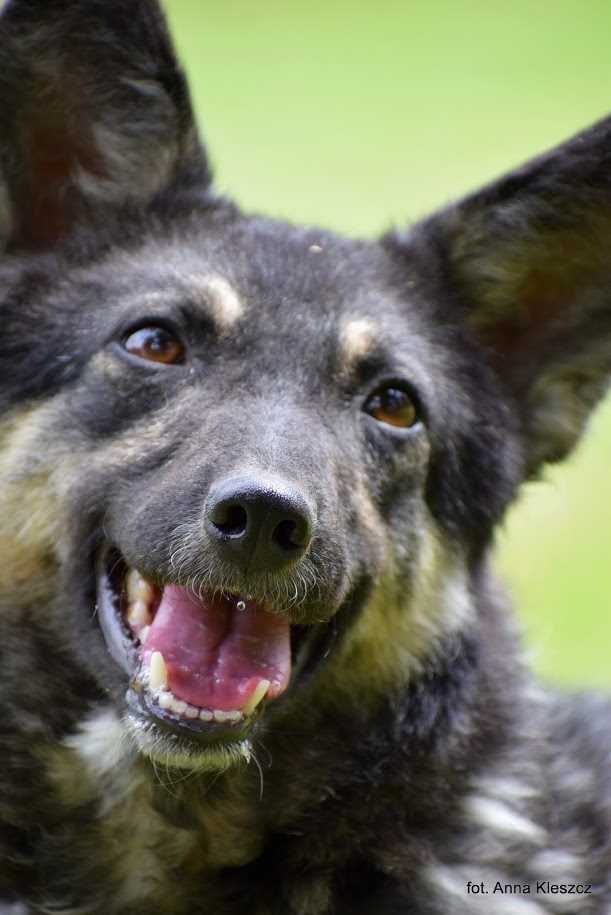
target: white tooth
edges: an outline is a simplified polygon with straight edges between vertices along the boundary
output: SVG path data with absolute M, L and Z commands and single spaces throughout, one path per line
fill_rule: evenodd
M 187 718 L 194 719 L 198 717 L 200 713 L 198 708 L 197 708 L 188 704 L 184 713 Z
M 148 604 L 141 599 L 131 601 L 128 605 L 126 616 L 127 621 L 132 629 L 137 631 L 145 626 L 149 626 L 152 621 L 152 616 L 150 612 Z
M 150 625 L 145 625 L 138 634 L 139 641 L 143 645 L 145 644 L 150 632 Z
M 162 653 L 157 650 L 151 654 L 149 673 L 149 687 L 153 690 L 167 687 L 168 683 L 168 679 L 167 668 Z
M 224 710 L 214 710 L 213 714 L 216 722 L 221 723 L 238 722 L 242 717 L 242 711 Z
M 171 693 L 167 691 L 164 691 L 159 694 L 157 701 L 162 709 L 169 710 L 172 704 L 173 698 Z
M 206 709 L 202 709 L 199 713 L 200 719 L 205 722 L 211 722 L 214 717 L 212 711 Z
M 173 697 L 171 706 L 171 710 L 178 715 L 183 715 L 187 708 L 187 703 L 184 701 L 176 697 Z
M 263 679 L 259 681 L 259 682 L 254 692 L 247 702 L 243 707 L 242 712 L 245 715 L 251 715 L 265 696 L 270 686 L 270 681 Z
M 153 597 L 153 588 L 136 569 L 130 568 L 126 576 L 125 583 L 129 601 L 133 601 L 140 600 L 149 604 Z

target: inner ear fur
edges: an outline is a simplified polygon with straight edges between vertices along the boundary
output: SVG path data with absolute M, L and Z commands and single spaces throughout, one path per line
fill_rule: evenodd
M 416 226 L 408 235 L 392 235 L 389 243 L 419 252 L 444 286 L 449 299 L 457 302 L 461 317 L 486 350 L 488 356 L 520 414 L 529 474 L 535 474 L 543 462 L 554 462 L 566 456 L 579 439 L 590 411 L 606 391 L 611 370 L 611 116 L 564 144 Z
M 210 180 L 208 165 L 197 136 L 184 75 L 177 63 L 161 10 L 153 0 L 8 0 L 0 17 L 0 240 L 14 249 L 47 247 L 70 232 L 81 222 L 104 222 L 117 208 L 146 205 L 159 195 L 192 186 L 207 186 Z

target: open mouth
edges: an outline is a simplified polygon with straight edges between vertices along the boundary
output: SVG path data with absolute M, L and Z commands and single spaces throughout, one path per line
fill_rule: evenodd
M 111 655 L 130 678 L 131 691 L 141 713 L 147 712 L 163 725 L 177 732 L 203 737 L 244 731 L 266 704 L 280 697 L 287 689 L 291 675 L 293 654 L 304 637 L 303 627 L 292 626 L 285 616 L 270 611 L 250 596 L 207 591 L 195 591 L 175 583 L 155 584 L 127 565 L 117 550 L 107 547 L 101 558 L 98 579 L 98 607 L 100 624 Z

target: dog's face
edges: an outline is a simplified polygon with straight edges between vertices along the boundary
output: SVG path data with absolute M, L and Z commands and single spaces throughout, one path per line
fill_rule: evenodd
M 26 451 L 37 456 L 17 486 L 14 499 L 25 502 L 34 478 L 44 476 L 45 514 L 33 527 L 58 518 L 58 533 L 44 546 L 37 586 L 53 595 L 57 625 L 102 690 L 111 692 L 142 747 L 165 760 L 171 750 L 193 766 L 193 753 L 202 764 L 225 759 L 227 746 L 242 747 L 252 728 L 267 725 L 265 716 L 285 709 L 349 626 L 353 630 L 372 603 L 387 602 L 376 625 L 384 639 L 407 638 L 399 650 L 418 652 L 430 647 L 417 617 L 403 634 L 411 603 L 419 606 L 452 575 L 442 622 L 429 607 L 426 622 L 438 639 L 457 627 L 468 610 L 461 567 L 468 549 L 449 541 L 451 503 L 436 505 L 427 488 L 431 467 L 453 433 L 455 450 L 472 423 L 506 421 L 489 394 L 485 371 L 467 390 L 454 378 L 460 354 L 450 357 L 444 331 L 426 321 L 426 303 L 410 281 L 411 272 L 379 245 L 358 244 L 213 209 L 172 223 L 172 237 L 163 230 L 83 266 L 66 265 L 30 311 L 19 312 L 7 334 L 25 348 L 18 387 L 32 383 L 32 364 L 44 339 L 43 371 L 59 369 L 48 396 L 16 408 L 12 441 L 31 429 Z M 361 687 L 383 675 L 373 664 L 357 671 Z M 472 459 L 496 443 L 471 441 Z M 499 436 L 497 485 L 505 485 Z M 9 471 L 19 476 L 22 451 Z
M 0 268 L 2 379 L 2 599 L 7 626 L 32 625 L 44 645 L 81 671 L 94 692 L 114 702 L 126 732 L 144 754 L 174 766 L 213 768 L 247 756 L 256 730 L 310 707 L 312 701 L 370 706 L 405 682 L 459 634 L 478 624 L 470 586 L 493 530 L 521 478 L 570 450 L 589 410 L 603 392 L 609 367 L 609 267 L 600 238 L 608 236 L 610 216 L 609 125 L 410 232 L 367 244 L 244 215 L 211 193 L 206 159 L 195 138 L 185 90 L 155 4 L 143 2 L 128 29 L 121 3 L 58 4 L 42 14 L 15 0 L 5 10 L 0 61 L 0 116 L 6 255 Z

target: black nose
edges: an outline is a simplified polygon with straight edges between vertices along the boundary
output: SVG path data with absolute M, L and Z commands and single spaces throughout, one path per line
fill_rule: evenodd
M 277 569 L 304 554 L 312 540 L 314 528 L 314 512 L 303 493 L 277 478 L 238 476 L 213 484 L 207 498 L 205 508 L 207 530 L 226 559 L 253 570 L 266 571 Z

